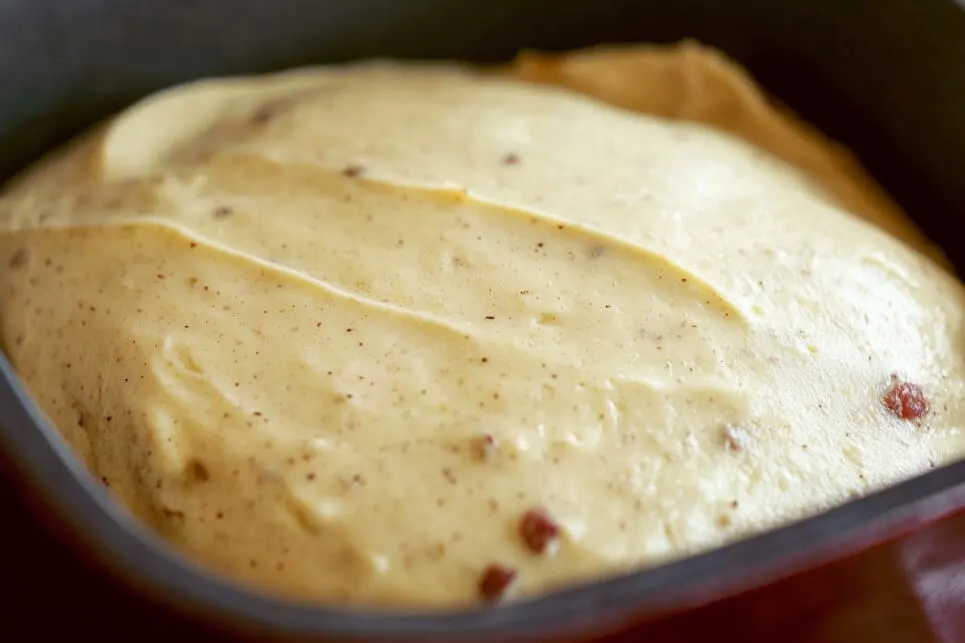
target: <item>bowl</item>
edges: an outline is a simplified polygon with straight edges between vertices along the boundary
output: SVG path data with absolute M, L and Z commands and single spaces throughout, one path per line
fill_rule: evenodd
M 313 0 L 153 2 L 146 0 L 9 0 L 0 6 L 0 179 L 9 177 L 46 151 L 151 91 L 202 76 L 265 72 L 299 65 L 380 56 L 502 61 L 524 48 L 558 50 L 615 42 L 672 42 L 688 36 L 720 48 L 747 67 L 776 98 L 850 148 L 929 236 L 940 242 L 959 274 L 965 271 L 965 236 L 957 233 L 965 208 L 965 10 L 950 0 L 732 0 L 724 4 L 710 0 L 488 0 Z M 457 613 L 393 613 L 310 606 L 276 600 L 242 590 L 189 564 L 112 502 L 41 415 L 5 359 L 0 359 L 0 470 L 11 560 L 4 568 L 19 591 L 3 611 L 41 638 L 62 635 L 169 640 L 192 637 L 300 641 L 445 641 L 463 639 L 500 643 L 525 640 L 612 641 L 964 641 L 965 625 L 965 462 L 955 463 L 803 521 L 692 558 L 524 602 Z

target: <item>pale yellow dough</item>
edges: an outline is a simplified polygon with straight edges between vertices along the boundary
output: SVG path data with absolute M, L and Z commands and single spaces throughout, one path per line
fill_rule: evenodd
M 714 52 L 690 43 L 668 48 L 603 49 L 556 57 L 528 54 L 510 69 L 474 71 L 453 66 L 381 62 L 186 85 L 149 98 L 14 182 L 0 202 L 0 307 L 3 346 L 36 399 L 84 461 L 130 511 L 200 563 L 268 592 L 319 602 L 454 607 L 478 602 L 480 573 L 493 562 L 518 570 L 507 597 L 526 596 L 688 555 L 827 508 L 961 456 L 965 418 L 965 292 L 920 234 L 840 150 L 771 105 L 741 71 Z M 925 390 L 932 409 L 920 422 L 897 419 L 880 402 L 893 373 Z M 542 506 L 563 528 L 555 552 L 530 552 L 517 530 L 521 515 Z M 498 443 L 486 458 L 475 447 L 486 434 Z

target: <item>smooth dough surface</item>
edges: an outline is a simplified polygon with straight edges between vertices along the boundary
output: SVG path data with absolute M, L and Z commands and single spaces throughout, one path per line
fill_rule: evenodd
M 506 597 L 526 596 L 684 556 L 810 514 L 961 456 L 965 415 L 965 292 L 920 233 L 866 180 L 849 156 L 770 104 L 740 70 L 712 51 L 690 43 L 678 46 L 601 49 L 562 56 L 526 55 L 510 68 L 480 71 L 445 65 L 380 62 L 243 79 L 202 81 L 152 96 L 10 185 L 0 204 L 0 310 L 3 346 L 41 406 L 113 496 L 193 559 L 256 588 L 311 601 L 442 607 L 474 604 L 486 566 L 497 563 L 518 573 Z M 882 402 L 894 375 L 924 390 L 931 410 L 916 422 L 895 417 Z M 537 555 L 520 534 L 521 517 L 539 507 L 561 528 L 554 547 Z

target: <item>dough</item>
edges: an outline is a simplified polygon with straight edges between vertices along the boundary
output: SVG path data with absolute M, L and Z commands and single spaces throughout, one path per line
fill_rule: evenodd
M 0 338 L 31 393 L 89 468 L 131 512 L 194 560 L 243 583 L 279 595 L 319 602 L 445 608 L 532 595 L 690 555 L 827 508 L 960 457 L 965 412 L 964 292 L 936 251 L 844 152 L 768 101 L 741 71 L 712 50 L 686 42 L 674 47 L 607 48 L 558 56 L 527 54 L 509 68 L 476 70 L 455 65 L 376 62 L 247 78 L 200 81 L 152 96 L 16 180 L 0 199 Z

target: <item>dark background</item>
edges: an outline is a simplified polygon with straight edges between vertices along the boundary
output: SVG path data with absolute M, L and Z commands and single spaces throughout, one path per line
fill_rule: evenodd
M 46 528 L 37 524 L 27 506 L 13 493 L 0 498 L 0 514 L 3 518 L 3 533 L 0 542 L 5 559 L 0 566 L 0 580 L 4 587 L 4 597 L 0 604 L 0 640 L 15 643 L 22 641 L 132 641 L 148 643 L 167 641 L 196 641 L 200 635 L 206 643 L 227 643 L 230 639 L 211 630 L 200 630 L 194 624 L 152 609 L 138 600 L 127 590 L 107 580 L 95 569 L 64 547 L 61 539 L 53 537 Z M 70 534 L 60 533 L 60 537 L 69 540 Z

